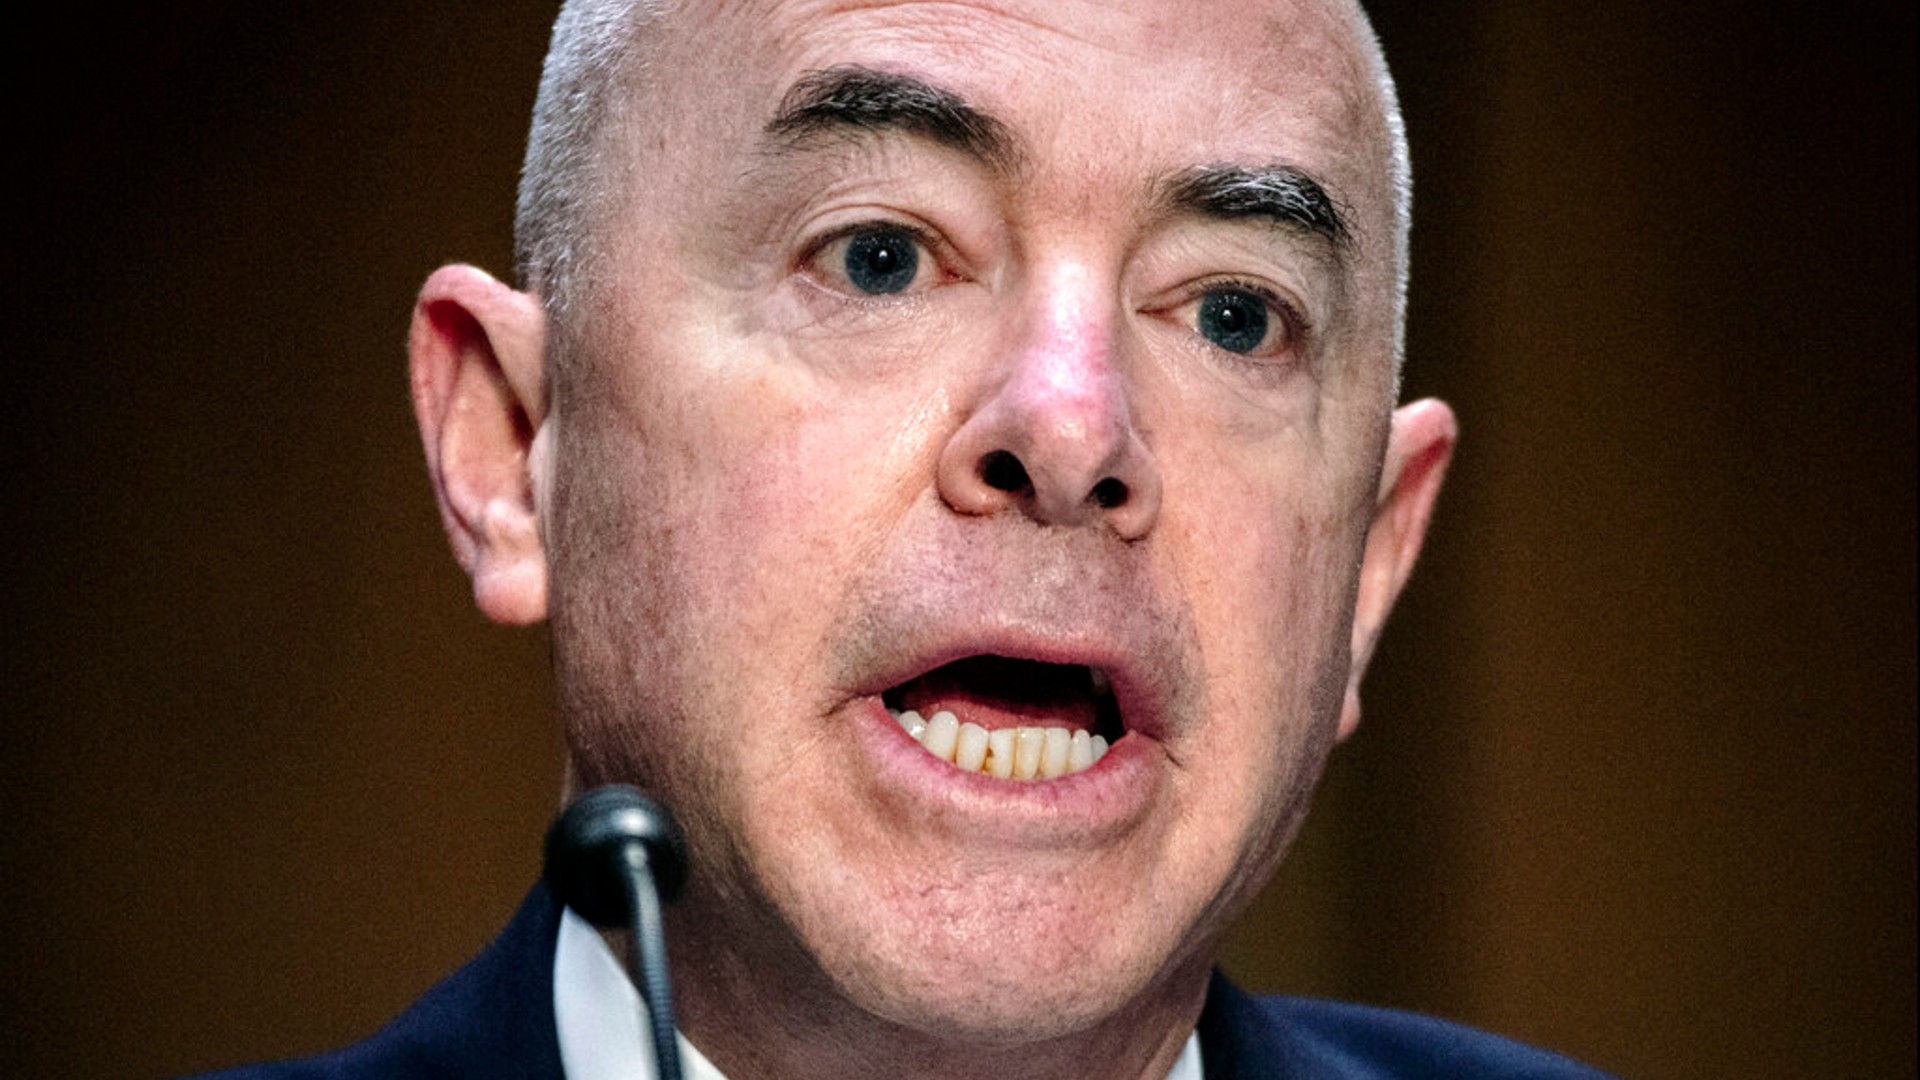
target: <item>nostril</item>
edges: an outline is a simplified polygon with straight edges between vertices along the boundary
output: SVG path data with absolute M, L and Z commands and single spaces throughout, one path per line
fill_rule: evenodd
M 995 450 L 983 456 L 980 462 L 980 477 L 988 486 L 1005 493 L 1017 493 L 1029 487 L 1031 482 L 1024 466 L 1013 453 L 1003 450 Z
M 1103 509 L 1113 509 L 1125 503 L 1129 495 L 1127 486 L 1117 478 L 1107 477 L 1098 482 L 1092 489 L 1090 496 L 1095 505 Z

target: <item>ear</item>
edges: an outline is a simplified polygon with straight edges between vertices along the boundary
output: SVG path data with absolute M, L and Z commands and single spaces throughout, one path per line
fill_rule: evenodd
M 1393 415 L 1374 514 L 1363 554 L 1352 633 L 1350 670 L 1337 736 L 1341 741 L 1351 735 L 1360 721 L 1359 687 L 1387 615 L 1407 580 L 1418 555 L 1457 436 L 1457 425 L 1450 408 L 1438 400 L 1426 399 L 1400 407 Z
M 476 604 L 490 619 L 507 624 L 530 624 L 546 617 L 547 573 L 539 525 L 538 494 L 545 488 L 534 480 L 535 441 L 546 419 L 546 390 L 543 367 L 545 312 L 536 297 L 510 288 L 472 266 L 456 265 L 439 268 L 425 283 L 413 313 L 409 343 L 413 403 L 444 526 L 457 559 L 472 578 Z

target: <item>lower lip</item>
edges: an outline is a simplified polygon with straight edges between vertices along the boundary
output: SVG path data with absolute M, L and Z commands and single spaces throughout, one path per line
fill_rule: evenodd
M 878 696 L 855 700 L 846 707 L 882 798 L 898 801 L 901 813 L 938 811 L 938 820 L 972 837 L 1012 843 L 1033 842 L 1057 845 L 1067 836 L 1084 843 L 1127 829 L 1148 816 L 1166 779 L 1168 760 L 1158 742 L 1133 732 L 1122 736 L 1097 763 L 1080 772 L 1045 780 L 1007 780 L 961 769 L 934 757 L 900 727 Z

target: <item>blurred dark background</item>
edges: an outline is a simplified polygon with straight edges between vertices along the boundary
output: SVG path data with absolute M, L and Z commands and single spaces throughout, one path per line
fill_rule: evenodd
M 1638 1078 L 1915 1075 L 1915 25 L 1911 3 L 1420 4 L 1374 5 L 1405 99 L 1419 180 L 1409 391 L 1453 400 L 1466 433 L 1426 560 L 1377 660 L 1361 734 L 1339 752 L 1297 854 L 1234 941 L 1228 967 L 1254 985 L 1421 1008 L 1549 1044 Z M 146 1077 L 331 1046 L 368 1032 L 491 937 L 530 882 L 561 776 L 541 635 L 485 625 L 444 547 L 406 404 L 403 337 L 413 290 L 444 259 L 508 269 L 514 180 L 553 3 L 225 3 L 44 9 L 41 29 L 8 35 L 8 355 L 6 660 L 0 759 L 0 1076 Z

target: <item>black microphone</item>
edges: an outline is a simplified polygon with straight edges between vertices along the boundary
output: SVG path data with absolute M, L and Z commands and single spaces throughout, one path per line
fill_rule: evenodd
M 649 1014 L 660 1080 L 681 1080 L 661 909 L 663 901 L 673 901 L 684 885 L 688 868 L 684 840 L 671 815 L 629 785 L 613 784 L 593 789 L 579 798 L 558 817 L 546 836 L 544 877 L 559 900 L 596 927 L 630 929 L 629 960 Z

